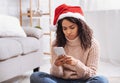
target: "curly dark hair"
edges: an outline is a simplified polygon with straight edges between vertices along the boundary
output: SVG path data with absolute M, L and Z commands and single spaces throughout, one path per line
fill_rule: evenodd
M 62 29 L 62 23 L 64 19 L 65 19 L 73 23 L 77 24 L 78 28 L 78 33 L 81 43 L 82 49 L 85 49 L 86 51 L 86 49 L 91 47 L 91 45 L 92 41 L 91 43 L 92 38 L 92 34 L 93 32 L 90 28 L 85 22 L 80 19 L 79 19 L 72 17 L 64 17 L 64 18 L 59 20 L 57 25 L 56 36 L 56 41 L 55 45 L 57 46 L 61 46 L 64 47 L 66 43 L 66 39 Z

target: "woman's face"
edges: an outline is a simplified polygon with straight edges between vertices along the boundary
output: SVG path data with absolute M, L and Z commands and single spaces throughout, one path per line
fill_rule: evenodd
M 65 36 L 70 40 L 71 40 L 75 39 L 78 35 L 78 28 L 77 24 L 71 22 L 65 19 L 62 21 L 62 29 Z

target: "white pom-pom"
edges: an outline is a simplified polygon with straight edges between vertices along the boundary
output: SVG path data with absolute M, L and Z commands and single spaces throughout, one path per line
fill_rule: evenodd
M 51 31 L 56 31 L 57 29 L 58 28 L 54 25 L 50 25 L 49 27 Z

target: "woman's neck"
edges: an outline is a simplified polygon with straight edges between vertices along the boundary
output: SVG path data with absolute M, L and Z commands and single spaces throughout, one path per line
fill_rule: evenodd
M 67 38 L 66 37 L 67 41 L 67 45 L 72 46 L 76 46 L 80 45 L 80 40 L 78 35 L 75 39 L 71 40 Z

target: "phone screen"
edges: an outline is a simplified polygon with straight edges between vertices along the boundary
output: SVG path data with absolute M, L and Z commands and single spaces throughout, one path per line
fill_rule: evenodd
M 65 55 L 66 54 L 63 47 L 54 47 L 54 52 L 58 55 Z

